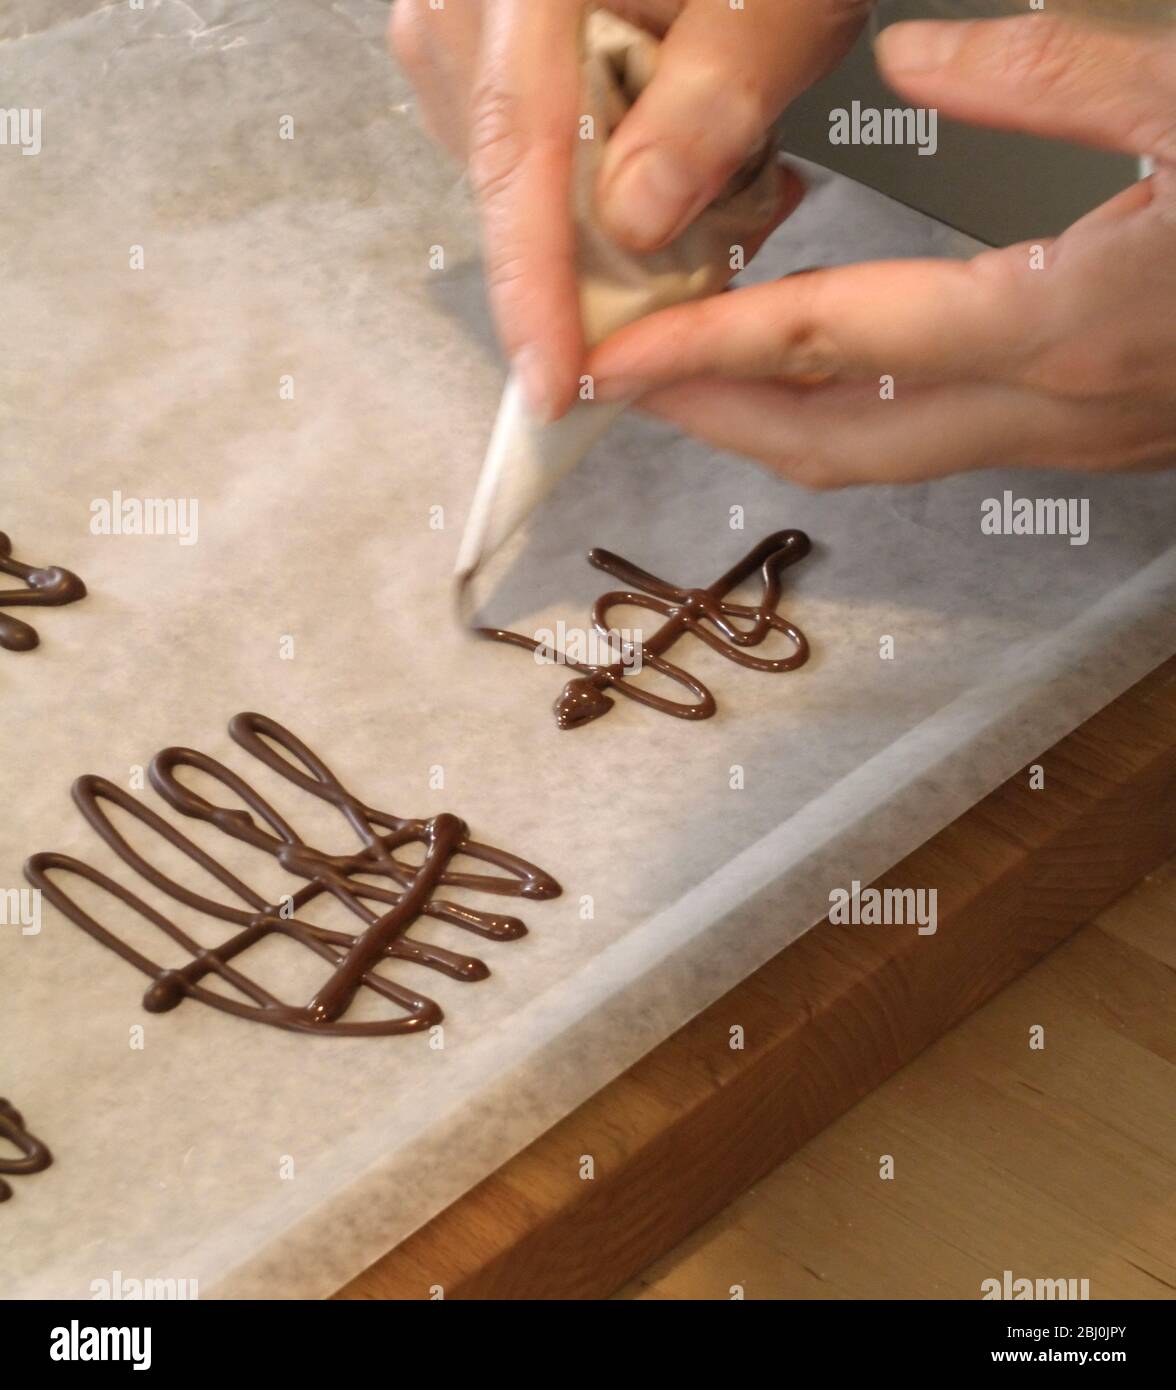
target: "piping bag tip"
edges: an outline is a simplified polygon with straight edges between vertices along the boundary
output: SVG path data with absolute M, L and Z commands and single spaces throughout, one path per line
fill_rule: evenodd
M 454 571 L 452 594 L 455 615 L 458 627 L 466 636 L 473 636 L 475 630 L 474 617 L 476 606 L 473 595 L 473 582 L 476 569 Z
M 593 191 L 607 137 L 654 76 L 658 44 L 650 35 L 601 9 L 590 9 L 586 25 L 583 68 L 585 110 L 592 111 L 606 140 L 578 142 L 574 199 L 582 321 L 586 346 L 595 346 L 621 327 L 657 310 L 719 291 L 731 277 L 730 248 L 767 225 L 780 196 L 773 137 L 760 142 L 723 192 L 667 249 L 642 256 L 624 251 L 595 225 Z M 512 372 L 506 385 L 457 555 L 454 589 L 457 616 L 467 631 L 476 608 L 470 581 L 531 516 L 554 486 L 582 460 L 632 400 L 613 403 L 583 397 L 563 418 L 544 424 L 529 410 L 519 378 Z
M 518 377 L 512 374 L 505 388 L 456 559 L 453 582 L 455 607 L 460 624 L 469 628 L 475 606 L 471 582 L 486 562 L 511 539 L 560 479 L 573 469 L 624 410 L 628 403 L 580 403 L 561 419 L 541 426 L 528 409 Z

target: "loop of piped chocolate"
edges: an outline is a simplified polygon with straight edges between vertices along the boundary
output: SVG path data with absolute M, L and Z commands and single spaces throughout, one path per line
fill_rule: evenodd
M 358 835 L 363 848 L 351 855 L 328 854 L 303 841 L 292 826 L 248 783 L 229 768 L 197 750 L 175 747 L 162 750 L 149 765 L 152 786 L 173 808 L 267 854 L 305 883 L 286 897 L 286 911 L 270 903 L 169 822 L 107 779 L 87 775 L 74 782 L 73 797 L 89 824 L 126 865 L 167 896 L 236 929 L 233 935 L 213 948 L 204 948 L 173 922 L 116 881 L 79 860 L 50 851 L 32 856 L 25 867 L 26 878 L 74 923 L 153 980 L 142 1001 L 149 1012 L 167 1012 L 188 997 L 238 1016 L 296 1031 L 339 1036 L 367 1036 L 416 1031 L 442 1020 L 438 1004 L 376 972 L 376 966 L 387 959 L 408 960 L 466 982 L 483 979 L 490 973 L 483 961 L 408 936 L 409 927 L 425 915 L 499 942 L 517 939 L 527 931 L 521 920 L 435 899 L 437 888 L 455 887 L 536 900 L 559 895 L 560 884 L 535 866 L 507 852 L 469 839 L 465 822 L 447 812 L 424 820 L 402 818 L 367 806 L 345 788 L 316 755 L 291 733 L 263 715 L 241 714 L 229 726 L 235 741 L 286 779 L 337 806 Z M 333 968 L 306 1005 L 291 1005 L 275 997 L 231 963 L 249 947 L 274 934 L 313 950 Z M 151 924 L 188 954 L 186 964 L 169 968 L 144 956 L 91 916 L 56 880 L 54 873 L 78 875 Z M 143 856 L 117 828 L 103 804 L 117 805 L 228 890 L 243 906 L 217 901 L 174 880 Z M 324 893 L 340 902 L 364 923 L 357 934 L 328 930 L 298 916 L 306 906 Z M 404 1011 L 395 1018 L 351 1023 L 344 1017 L 361 989 L 374 991 Z M 182 782 L 176 770 L 192 766 L 231 792 L 244 806 L 218 806 Z M 484 875 L 453 870 L 449 865 L 458 854 L 504 871 Z M 423 845 L 424 858 L 416 865 L 397 858 L 395 852 L 412 843 Z M 210 975 L 245 996 L 248 1003 L 202 984 Z M 391 880 L 390 889 L 363 880 L 368 876 Z M 294 754 L 299 768 L 263 738 Z
M 27 606 L 59 606 L 75 602 L 86 596 L 86 586 L 76 574 L 57 566 L 35 567 L 13 559 L 11 541 L 5 533 L 0 532 L 0 572 L 21 579 L 26 587 L 20 590 L 0 590 L 0 607 Z M 31 625 L 19 619 L 0 613 L 0 647 L 15 651 L 28 651 L 39 645 L 39 636 Z
M 52 1156 L 47 1146 L 28 1129 L 22 1116 L 8 1100 L 0 1097 L 0 1140 L 5 1140 L 18 1150 L 19 1157 L 0 1151 L 0 1174 L 15 1175 L 30 1175 L 48 1168 L 52 1162 Z M 0 1202 L 9 1200 L 13 1194 L 12 1186 L 0 1176 Z

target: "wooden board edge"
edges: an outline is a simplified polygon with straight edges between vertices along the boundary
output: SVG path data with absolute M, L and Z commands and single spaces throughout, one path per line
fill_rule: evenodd
M 790 946 L 338 1292 L 338 1298 L 595 1298 L 613 1292 L 1035 962 L 1172 853 L 1176 845 L 1176 664 L 1172 660 L 1109 705 L 1039 759 L 1046 786 L 1035 790 L 1023 771 L 884 875 L 876 887 L 939 886 L 938 931 L 923 937 L 908 928 L 821 925 Z M 732 1048 L 733 1028 L 741 1029 L 742 1048 Z M 593 1177 L 584 1178 L 584 1158 L 593 1159 Z

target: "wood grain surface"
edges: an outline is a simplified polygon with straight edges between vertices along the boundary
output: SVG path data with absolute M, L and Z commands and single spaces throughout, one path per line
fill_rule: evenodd
M 733 1286 L 747 1299 L 978 1299 L 985 1278 L 1086 1278 L 1091 1299 L 1176 1299 L 1176 857 L 867 1097 L 619 1293 L 619 1297 L 653 1300 L 731 1298 Z M 881 1177 L 881 1156 L 893 1156 L 893 1178 Z M 1029 1047 L 1032 1028 L 1041 1028 L 1039 1048 Z

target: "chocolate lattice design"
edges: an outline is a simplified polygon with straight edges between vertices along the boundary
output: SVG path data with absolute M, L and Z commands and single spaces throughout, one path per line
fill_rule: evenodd
M 166 748 L 151 761 L 148 775 L 156 791 L 180 814 L 209 823 L 227 835 L 272 856 L 288 872 L 307 881 L 280 905 L 271 904 L 159 815 L 105 778 L 84 775 L 73 784 L 73 798 L 87 820 L 127 865 L 171 898 L 238 929 L 214 949 L 205 949 L 169 919 L 107 875 L 72 857 L 52 852 L 34 854 L 25 865 L 26 878 L 72 921 L 153 979 L 142 1001 L 149 1012 L 169 1011 L 187 997 L 253 1021 L 320 1035 L 367 1036 L 418 1031 L 442 1020 L 442 1009 L 432 1000 L 375 971 L 386 959 L 411 961 L 465 982 L 483 980 L 490 973 L 483 961 L 410 937 L 409 930 L 422 915 L 453 924 L 493 941 L 511 941 L 527 933 L 523 921 L 435 899 L 435 890 L 447 887 L 536 900 L 559 896 L 559 883 L 533 865 L 506 852 L 469 839 L 466 824 L 452 814 L 409 820 L 367 806 L 346 790 L 326 765 L 302 742 L 276 722 L 259 714 L 241 713 L 231 720 L 228 731 L 239 745 L 297 787 L 337 807 L 363 845 L 354 855 L 331 855 L 306 844 L 268 801 L 232 770 L 197 750 Z M 273 996 L 233 964 L 251 945 L 275 935 L 314 951 L 331 967 L 323 984 L 306 1005 L 290 1005 Z M 49 875 L 55 871 L 76 874 L 100 888 L 184 948 L 192 959 L 178 968 L 167 968 L 141 954 L 92 917 Z M 142 857 L 117 830 L 101 803 L 119 806 L 226 887 L 244 906 L 215 901 L 176 882 Z M 327 893 L 364 923 L 358 934 L 329 930 L 303 919 L 302 910 Z M 178 780 L 177 768 L 194 767 L 231 791 L 248 810 L 214 805 Z M 361 989 L 373 991 L 404 1011 L 391 1019 L 348 1022 L 344 1016 Z M 504 874 L 459 873 L 450 867 L 457 854 L 492 865 Z M 241 993 L 250 1003 L 210 989 L 200 982 L 211 974 Z M 413 843 L 424 847 L 420 864 L 407 863 L 396 854 Z M 368 876 L 391 881 L 391 888 L 367 882 Z
M 788 529 L 769 536 L 708 588 L 694 589 L 675 586 L 608 551 L 596 548 L 588 553 L 588 562 L 633 588 L 605 593 L 592 608 L 593 627 L 611 645 L 615 635 L 607 620 L 611 609 L 624 605 L 656 613 L 667 620 L 640 647 L 640 665 L 632 658 L 636 653 L 622 651 L 617 661 L 604 666 L 579 663 L 536 639 L 502 629 L 477 628 L 479 635 L 546 655 L 582 674 L 567 683 L 553 708 L 560 729 L 573 728 L 605 715 L 615 704 L 606 691 L 626 697 L 674 717 L 697 720 L 711 717 L 717 711 L 714 696 L 700 680 L 665 659 L 663 654 L 689 633 L 732 662 L 761 672 L 791 671 L 807 662 L 810 648 L 803 633 L 775 612 L 781 589 L 781 571 L 810 553 L 811 543 L 803 532 Z M 636 685 L 636 673 L 647 666 L 694 694 L 695 701 L 674 701 Z M 747 649 L 760 645 L 773 630 L 785 634 L 795 648 L 786 658 L 768 659 L 752 656 Z M 731 602 L 726 596 L 759 570 L 763 585 L 761 601 L 755 607 Z M 751 625 L 741 629 L 738 620 Z
M 12 1157 L 0 1151 L 0 1174 L 15 1175 L 26 1175 L 42 1171 L 51 1165 L 52 1157 L 47 1146 L 27 1129 L 22 1116 L 9 1101 L 0 1097 L 0 1140 L 6 1140 L 18 1150 L 20 1156 Z M 12 1186 L 0 1176 L 0 1202 L 6 1201 L 12 1197 Z
M 13 559 L 11 543 L 7 535 L 0 531 L 0 572 L 21 579 L 26 587 L 18 590 L 0 590 L 0 607 L 25 606 L 59 606 L 75 602 L 86 596 L 85 585 L 77 575 L 58 566 L 35 567 Z M 31 650 L 39 644 L 38 632 L 29 624 L 19 619 L 0 613 L 0 647 L 15 651 Z

